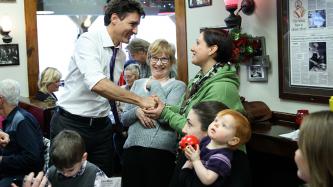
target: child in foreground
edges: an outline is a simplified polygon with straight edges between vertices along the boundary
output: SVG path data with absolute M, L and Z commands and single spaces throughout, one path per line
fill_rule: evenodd
M 295 161 L 298 168 L 297 175 L 303 180 L 309 183 L 310 187 L 333 187 L 333 145 L 332 147 L 333 139 L 332 133 L 333 131 L 333 112 L 329 111 L 319 111 L 311 114 L 305 117 L 302 122 L 300 129 L 298 144 L 299 148 L 295 153 Z
M 103 180 L 108 179 L 104 172 L 95 165 L 87 161 L 87 153 L 85 149 L 85 145 L 83 140 L 81 136 L 76 132 L 71 130 L 63 130 L 55 137 L 51 146 L 50 153 L 51 160 L 54 165 L 50 167 L 47 173 L 48 178 L 53 187 L 62 187 L 85 186 L 92 186 L 96 187 L 102 185 Z
M 224 181 L 223 179 L 229 175 L 231 170 L 231 162 L 233 155 L 233 151 L 237 149 L 241 145 L 245 144 L 251 138 L 251 131 L 249 122 L 245 116 L 238 112 L 230 109 L 226 109 L 218 113 L 214 121 L 209 125 L 207 133 L 209 133 L 207 137 L 203 138 L 200 144 L 200 150 L 198 144 L 196 147 L 188 146 L 185 149 L 185 154 L 188 159 L 188 161 L 184 164 L 182 172 L 187 173 L 194 173 L 199 179 L 204 186 L 219 186 L 223 185 Z

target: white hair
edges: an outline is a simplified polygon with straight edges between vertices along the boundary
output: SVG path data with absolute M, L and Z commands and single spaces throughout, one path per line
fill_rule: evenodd
M 0 82 L 0 96 L 5 97 L 3 98 L 7 101 L 6 102 L 12 105 L 18 105 L 20 96 L 20 85 L 17 81 L 10 79 L 6 79 L 1 81 Z

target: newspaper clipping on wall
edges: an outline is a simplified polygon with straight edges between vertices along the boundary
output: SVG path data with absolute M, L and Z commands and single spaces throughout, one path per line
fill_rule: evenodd
M 289 0 L 290 40 L 290 82 L 291 86 L 305 86 L 327 88 L 333 88 L 333 0 Z

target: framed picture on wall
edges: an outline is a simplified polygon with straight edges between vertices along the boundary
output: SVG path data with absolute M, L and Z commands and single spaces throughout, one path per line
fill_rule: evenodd
M 188 0 L 189 8 L 194 8 L 199 7 L 208 6 L 212 5 L 212 0 Z
M 256 65 L 251 65 L 247 66 L 248 77 L 248 81 L 255 82 L 267 82 L 267 68 L 265 66 L 258 64 L 254 64 Z
M 16 2 L 16 0 L 0 0 L 0 3 L 12 3 Z
M 287 99 L 320 103 L 327 103 L 333 92 L 333 83 L 332 79 L 333 75 L 333 60 L 330 56 L 333 41 L 332 34 L 332 29 L 328 23 L 328 13 L 332 10 L 328 7 L 315 8 L 315 1 L 305 0 L 278 0 L 277 3 L 278 42 L 279 66 L 279 96 L 283 99 Z M 326 0 L 322 3 L 327 3 L 332 1 Z
M 18 44 L 1 44 L 0 47 L 0 66 L 18 65 L 19 65 L 19 51 Z

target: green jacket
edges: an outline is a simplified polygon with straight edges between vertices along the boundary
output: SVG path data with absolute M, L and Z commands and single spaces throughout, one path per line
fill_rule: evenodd
M 225 65 L 217 71 L 217 73 L 212 77 L 206 80 L 198 91 L 194 94 L 192 99 L 185 109 L 185 113 L 180 114 L 181 103 L 177 106 L 166 105 L 162 111 L 161 118 L 167 121 L 171 127 L 179 133 L 181 133 L 186 121 L 187 116 L 189 112 L 193 105 L 203 101 L 219 101 L 223 103 L 230 108 L 238 111 L 244 113 L 244 109 L 242 104 L 240 98 L 238 90 L 239 86 L 239 78 L 237 74 L 234 66 Z M 193 84 L 193 80 L 191 80 L 187 88 L 190 90 Z M 184 94 L 182 100 L 184 103 Z

